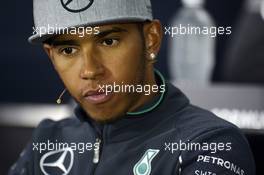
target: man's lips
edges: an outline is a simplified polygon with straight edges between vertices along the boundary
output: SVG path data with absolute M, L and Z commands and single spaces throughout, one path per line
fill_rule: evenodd
M 98 104 L 103 103 L 107 101 L 112 97 L 113 93 L 109 93 L 109 92 L 107 93 L 101 89 L 96 89 L 98 90 L 87 90 L 82 93 L 83 96 L 86 101 L 93 104 Z

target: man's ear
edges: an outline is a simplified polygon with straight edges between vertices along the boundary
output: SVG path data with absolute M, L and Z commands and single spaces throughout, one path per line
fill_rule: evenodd
M 53 64 L 54 60 L 52 49 L 52 46 L 48 44 L 43 44 L 43 48 L 48 56 L 52 62 Z
M 153 20 L 153 21 L 145 23 L 144 26 L 143 30 L 144 30 L 145 43 L 145 47 L 148 54 L 153 54 L 157 55 L 160 49 L 162 40 L 163 34 L 162 26 L 159 20 Z

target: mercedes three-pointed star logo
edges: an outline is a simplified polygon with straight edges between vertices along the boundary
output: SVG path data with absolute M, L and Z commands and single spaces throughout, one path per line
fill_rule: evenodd
M 86 10 L 93 4 L 94 0 L 87 0 L 87 3 L 83 5 L 76 9 L 75 7 L 75 10 L 72 6 L 71 8 L 71 3 L 72 5 L 74 1 L 79 1 L 77 0 L 61 0 L 61 3 L 64 8 L 69 11 L 73 13 L 76 13 L 81 12 Z
M 40 162 L 40 166 L 41 170 L 44 174 L 45 175 L 50 175 L 47 171 L 46 169 L 50 167 L 55 168 L 61 169 L 60 170 L 64 173 L 61 175 L 68 175 L 73 165 L 74 158 L 74 154 L 72 149 L 70 148 L 64 148 L 66 149 L 57 150 L 49 152 L 48 152 L 41 157 Z M 45 160 L 51 156 L 58 155 L 56 154 L 61 154 L 57 160 L 52 162 L 49 162 Z M 68 164 L 66 168 L 65 162 L 66 158 L 66 157 L 69 153 L 70 155 L 70 161 L 69 166 Z

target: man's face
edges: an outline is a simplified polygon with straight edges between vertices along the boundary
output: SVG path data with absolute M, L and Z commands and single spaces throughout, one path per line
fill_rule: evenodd
M 95 120 L 101 122 L 111 121 L 123 115 L 137 105 L 138 101 L 142 98 L 142 94 L 120 92 L 107 94 L 99 91 L 103 85 L 123 84 L 134 85 L 140 84 L 142 85 L 150 82 L 152 68 L 147 62 L 144 37 L 137 24 L 116 24 L 112 25 L 105 25 L 100 27 L 100 33 L 95 35 L 86 35 L 83 37 L 79 37 L 79 35 L 72 35 L 70 34 L 57 36 L 54 40 L 51 46 L 44 45 L 45 48 L 62 80 L 70 93 L 88 114 Z

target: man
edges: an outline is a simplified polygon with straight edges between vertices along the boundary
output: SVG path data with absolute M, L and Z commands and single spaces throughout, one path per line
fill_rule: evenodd
M 75 110 L 75 117 L 59 121 L 44 120 L 36 129 L 31 141 L 16 164 L 11 169 L 9 174 L 80 175 L 125 175 L 129 174 L 138 175 L 166 175 L 216 174 L 255 175 L 254 163 L 249 146 L 245 138 L 235 126 L 215 116 L 209 112 L 192 105 L 182 92 L 171 84 L 165 81 L 162 75 L 153 66 L 161 44 L 162 36 L 162 28 L 160 22 L 152 19 L 151 5 L 149 0 L 98 0 L 94 1 L 80 0 L 54 0 L 50 1 L 34 0 L 34 9 L 35 31 L 33 36 L 28 39 L 32 43 L 42 43 L 43 47 L 64 83 L 67 90 L 79 105 Z

